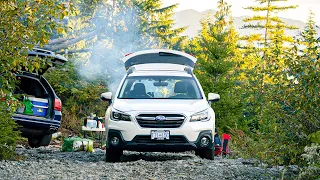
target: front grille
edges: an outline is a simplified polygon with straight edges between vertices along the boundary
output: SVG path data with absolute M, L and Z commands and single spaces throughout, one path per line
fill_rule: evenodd
M 133 141 L 136 143 L 141 143 L 145 144 L 150 143 L 158 143 L 156 144 L 162 143 L 167 144 L 174 143 L 172 144 L 183 143 L 187 143 L 187 139 L 186 141 L 185 137 L 181 136 L 170 136 L 170 139 L 168 140 L 152 140 L 150 135 L 139 135 L 135 137 Z
M 183 123 L 185 119 L 185 116 L 181 114 L 139 114 L 136 118 L 137 121 L 140 126 L 146 128 L 179 128 Z M 157 115 L 158 116 L 163 116 L 166 118 L 163 120 L 156 120 Z

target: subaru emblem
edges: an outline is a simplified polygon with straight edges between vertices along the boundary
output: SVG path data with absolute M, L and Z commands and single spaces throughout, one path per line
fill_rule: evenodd
M 156 121 L 162 121 L 166 120 L 166 117 L 161 115 L 157 116 L 155 118 Z

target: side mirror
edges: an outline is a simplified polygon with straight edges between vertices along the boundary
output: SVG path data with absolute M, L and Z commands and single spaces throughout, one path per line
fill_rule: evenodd
M 209 93 L 208 95 L 208 99 L 210 106 L 212 102 L 216 102 L 220 100 L 220 95 L 215 93 Z
M 100 98 L 102 99 L 100 100 L 107 101 L 110 103 L 112 98 L 112 92 L 104 92 L 106 93 L 102 93 Z

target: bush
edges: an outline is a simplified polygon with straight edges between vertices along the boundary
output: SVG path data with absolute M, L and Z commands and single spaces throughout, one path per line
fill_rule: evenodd
M 9 102 L 16 102 L 8 97 L 0 96 L 0 160 L 6 159 L 10 159 L 14 158 L 16 146 L 16 142 L 20 139 L 20 132 L 15 129 L 17 129 L 17 125 L 11 117 L 12 117 L 12 111 L 16 106 L 12 103 Z M 4 94 L 2 90 L 0 88 L 0 94 Z
M 105 78 L 95 78 L 95 81 L 87 80 L 80 76 L 75 66 L 72 62 L 68 62 L 62 67 L 57 68 L 49 71 L 44 75 L 55 91 L 56 93 L 61 99 L 63 107 L 62 110 L 63 115 L 63 119 L 61 123 L 61 127 L 65 129 L 72 130 L 74 133 L 79 134 L 82 126 L 84 117 L 90 115 L 90 113 L 94 113 L 98 116 L 104 116 L 105 111 L 107 106 L 106 102 L 103 102 L 100 98 L 100 94 L 107 91 L 106 85 Z
M 299 177 L 301 179 L 316 179 L 320 178 L 320 145 L 315 143 L 313 143 L 310 147 L 306 146 L 304 150 L 306 151 L 304 152 L 306 153 L 302 154 L 302 158 L 306 161 L 307 165 L 300 174 Z

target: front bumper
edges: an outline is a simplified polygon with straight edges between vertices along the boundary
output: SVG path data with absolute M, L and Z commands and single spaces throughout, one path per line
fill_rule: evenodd
M 171 135 L 169 140 L 151 140 L 150 135 L 137 135 L 130 141 L 125 141 L 120 131 L 111 129 L 108 131 L 107 148 L 114 149 L 134 151 L 143 152 L 182 152 L 186 151 L 199 149 L 208 148 L 213 149 L 213 138 L 212 131 L 208 130 L 202 131 L 200 132 L 196 141 L 192 142 L 188 141 L 188 139 L 183 135 Z M 203 148 L 200 141 L 203 136 L 209 138 L 209 144 Z M 117 137 L 119 140 L 119 144 L 115 146 L 110 143 L 113 137 Z

